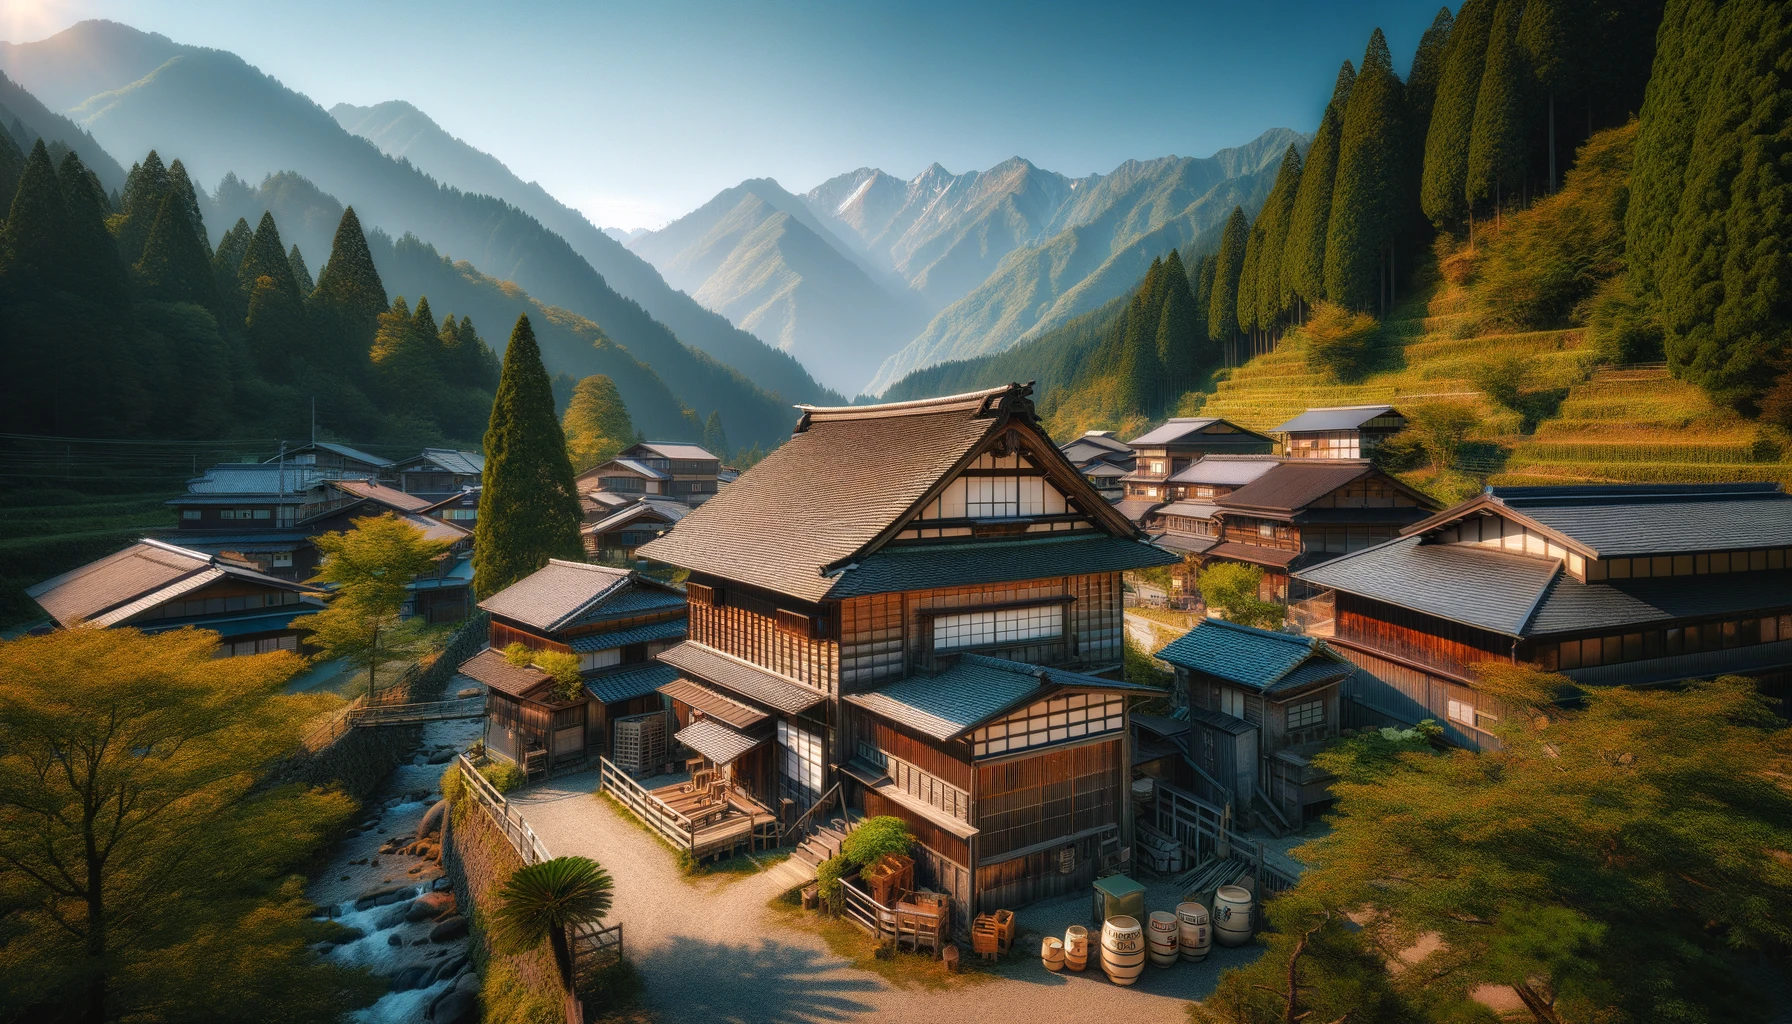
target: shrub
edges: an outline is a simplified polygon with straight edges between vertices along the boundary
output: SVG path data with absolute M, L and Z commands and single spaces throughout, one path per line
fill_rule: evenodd
M 534 664 L 552 678 L 554 694 L 562 701 L 572 701 L 582 699 L 584 695 L 584 686 L 577 655 L 564 652 L 544 650 L 535 652 Z
M 836 855 L 823 861 L 817 868 L 817 881 L 819 898 L 830 912 L 837 913 L 842 909 L 844 898 L 840 881 L 841 877 L 849 871 L 852 866 L 843 855 Z
M 1408 415 L 1409 424 L 1407 430 L 1412 432 L 1418 444 L 1422 446 L 1435 469 L 1442 471 L 1452 467 L 1468 434 L 1479 425 L 1480 419 L 1472 404 L 1458 401 L 1442 401 L 1414 407 Z
M 517 667 L 527 667 L 533 663 L 536 654 L 535 650 L 519 642 L 513 642 L 503 649 L 502 654 L 510 664 Z
M 1151 655 L 1130 631 L 1123 631 L 1124 681 L 1160 687 L 1169 687 L 1171 680 L 1170 674 L 1160 669 Z
M 1502 358 L 1492 358 L 1475 366 L 1471 374 L 1474 384 L 1499 404 L 1514 411 L 1523 412 L 1521 395 L 1529 375 L 1529 364 L 1523 356 L 1509 355 Z
M 1575 315 L 1587 325 L 1593 350 L 1601 362 L 1621 364 L 1658 361 L 1665 357 L 1663 328 L 1646 302 L 1632 293 L 1627 276 L 1620 275 L 1605 282 L 1596 292 L 1577 307 Z
M 892 816 L 877 816 L 865 820 L 842 841 L 841 854 L 851 865 L 861 867 L 873 864 L 887 854 L 907 855 L 913 840 L 904 821 Z
M 526 774 L 520 767 L 510 762 L 496 761 L 478 769 L 480 774 L 501 794 L 507 793 L 520 787 L 526 782 Z
M 1263 576 L 1262 567 L 1228 562 L 1217 562 L 1200 571 L 1197 584 L 1208 607 L 1222 609 L 1229 621 L 1271 630 L 1281 625 L 1285 614 L 1282 605 L 1259 598 Z
M 457 804 L 465 792 L 466 784 L 461 774 L 461 770 L 458 764 L 450 764 L 441 777 L 439 786 L 444 798 L 449 802 L 451 806 Z
M 1356 313 L 1334 303 L 1322 301 L 1314 305 L 1309 322 L 1296 330 L 1305 338 L 1308 367 L 1327 372 L 1340 381 L 1351 381 L 1359 378 L 1368 371 L 1375 355 L 1380 332 L 1380 323 L 1366 313 Z

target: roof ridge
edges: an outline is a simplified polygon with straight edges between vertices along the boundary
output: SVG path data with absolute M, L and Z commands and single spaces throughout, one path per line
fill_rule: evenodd
M 632 570 L 628 570 L 585 562 L 560 559 L 550 557 L 547 564 L 557 565 L 594 571 L 613 576 L 618 575 L 628 576 L 632 574 Z
M 881 404 L 827 407 L 798 404 L 794 406 L 803 413 L 804 424 L 819 420 L 881 418 L 888 416 L 916 415 L 934 412 L 950 412 L 963 408 L 982 408 L 988 405 L 990 399 L 999 396 L 1025 397 L 1032 393 L 1033 383 L 1013 382 L 1000 386 L 954 395 Z

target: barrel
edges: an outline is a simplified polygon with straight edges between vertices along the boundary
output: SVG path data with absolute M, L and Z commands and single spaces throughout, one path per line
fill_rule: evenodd
M 1177 918 L 1174 913 L 1160 911 L 1149 914 L 1147 930 L 1149 957 L 1154 966 L 1166 968 L 1174 965 L 1179 958 L 1179 934 Z
M 1067 929 L 1063 942 L 1065 965 L 1070 971 L 1081 972 L 1086 968 L 1088 951 L 1088 929 L 1082 926 L 1072 925 Z
M 1212 940 L 1207 909 L 1199 902 L 1186 902 L 1178 905 L 1176 913 L 1178 921 L 1180 954 L 1184 960 L 1195 962 L 1203 960 L 1209 953 Z
M 1138 919 L 1122 915 L 1109 918 L 1104 924 L 1101 935 L 1101 961 L 1103 970 L 1112 982 L 1119 985 L 1133 985 L 1141 974 L 1146 955 L 1145 940 Z
M 1065 954 L 1063 944 L 1060 940 L 1054 937 L 1045 937 L 1042 942 L 1041 956 L 1043 964 L 1049 971 L 1058 972 L 1062 970 L 1065 964 Z
M 1214 941 L 1226 946 L 1241 946 L 1250 942 L 1253 934 L 1253 909 L 1251 893 L 1240 886 L 1219 886 L 1214 897 L 1213 916 Z

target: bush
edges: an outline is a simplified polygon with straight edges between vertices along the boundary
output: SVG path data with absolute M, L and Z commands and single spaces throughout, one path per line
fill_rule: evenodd
M 502 795 L 523 786 L 526 781 L 526 774 L 520 767 L 510 762 L 496 761 L 478 769 L 480 774 Z
M 1645 301 L 1633 294 L 1626 276 L 1620 275 L 1605 282 L 1600 289 L 1576 308 L 1576 316 L 1587 325 L 1593 349 L 1601 362 L 1620 364 L 1658 361 L 1665 358 L 1664 333 L 1661 325 Z
M 1523 356 L 1509 355 L 1502 358 L 1497 358 L 1475 365 L 1471 375 L 1474 384 L 1500 405 L 1517 412 L 1524 413 L 1521 395 L 1529 375 L 1529 364 Z
M 1452 468 L 1466 438 L 1480 424 L 1480 419 L 1472 404 L 1458 401 L 1444 401 L 1424 404 L 1413 408 L 1409 414 L 1407 431 L 1412 432 L 1417 442 L 1425 451 L 1435 469 L 1442 471 Z
M 1229 621 L 1265 629 L 1273 629 L 1281 625 L 1285 612 L 1283 606 L 1259 598 L 1263 576 L 1262 567 L 1238 563 L 1216 562 L 1201 571 L 1198 577 L 1198 586 L 1208 607 L 1223 610 Z
M 1368 372 L 1375 356 L 1381 327 L 1374 317 L 1364 313 L 1356 313 L 1334 303 L 1322 301 L 1314 305 L 1311 317 L 1305 325 L 1295 330 L 1305 338 L 1307 362 L 1310 368 L 1327 372 L 1340 381 L 1356 380 Z
M 557 698 L 563 701 L 574 701 L 582 698 L 584 693 L 582 677 L 577 656 L 569 653 L 546 649 L 533 649 L 519 642 L 514 642 L 503 649 L 503 655 L 509 663 L 519 668 L 534 666 L 547 674 L 553 679 L 553 690 Z
M 457 804 L 465 792 L 466 784 L 461 774 L 461 770 L 458 764 L 450 764 L 442 774 L 439 786 L 444 798 L 452 805 Z
M 841 842 L 841 855 L 853 866 L 863 867 L 874 863 L 886 855 L 907 855 L 913 840 L 903 820 L 892 816 L 877 816 L 865 820 Z
M 843 855 L 836 855 L 823 861 L 817 868 L 817 881 L 819 898 L 831 913 L 838 913 L 842 908 L 844 898 L 840 881 L 841 877 L 850 871 L 852 866 Z
M 503 649 L 502 654 L 510 664 L 517 667 L 527 667 L 533 663 L 537 651 L 519 642 L 512 642 Z
M 1128 682 L 1167 688 L 1172 680 L 1170 674 L 1157 667 L 1157 663 L 1141 643 L 1135 639 L 1130 630 L 1123 631 L 1124 679 Z

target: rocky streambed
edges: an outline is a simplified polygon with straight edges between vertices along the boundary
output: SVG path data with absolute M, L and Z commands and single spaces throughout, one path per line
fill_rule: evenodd
M 468 925 L 442 870 L 440 844 L 446 808 L 439 791 L 441 776 L 455 754 L 482 735 L 480 720 L 428 723 L 410 760 L 396 768 L 366 805 L 359 826 L 339 842 L 326 869 L 314 876 L 307 893 L 325 915 L 348 928 L 347 940 L 322 947 L 324 955 L 344 964 L 363 967 L 388 980 L 391 989 L 373 1005 L 358 1012 L 355 1019 L 373 1024 L 472 1024 L 479 1019 L 477 999 L 479 980 L 468 956 Z

